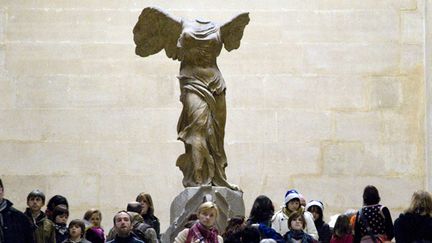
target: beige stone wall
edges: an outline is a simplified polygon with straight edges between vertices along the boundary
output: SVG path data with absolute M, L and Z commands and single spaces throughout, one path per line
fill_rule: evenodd
M 280 207 L 286 189 L 297 188 L 309 199 L 321 199 L 326 205 L 326 216 L 360 206 L 362 189 L 368 184 L 375 184 L 381 192 L 382 202 L 390 207 L 394 216 L 406 207 L 414 190 L 430 188 L 430 163 L 425 154 L 429 149 L 430 116 L 425 114 L 430 93 L 425 81 L 430 79 L 430 68 L 425 72 L 425 48 L 430 53 L 431 34 L 424 31 L 425 23 L 431 25 L 431 18 L 425 10 L 432 2 L 420 0 L 358 0 L 228 1 L 105 1 L 95 0 L 57 1 L 1 0 L 0 9 L 0 174 L 6 186 L 6 196 L 15 202 L 18 208 L 24 209 L 27 192 L 39 187 L 50 197 L 56 193 L 68 196 L 72 209 L 72 218 L 81 217 L 86 209 L 93 207 L 100 208 L 105 216 L 103 224 L 108 228 L 113 214 L 142 191 L 152 193 L 163 232 L 168 227 L 170 202 L 182 190 L 181 173 L 175 166 L 176 157 L 183 151 L 183 144 L 176 140 L 176 124 L 181 108 L 177 78 L 179 63 L 166 58 L 164 52 L 144 59 L 134 55 L 132 29 L 142 8 L 149 6 L 159 6 L 176 16 L 189 18 L 202 17 L 222 23 L 242 11 L 249 11 L 251 20 L 246 29 L 240 49 L 229 53 L 224 50 L 217 61 L 228 85 L 227 94 L 228 118 L 226 132 L 226 147 L 229 163 L 227 174 L 230 181 L 243 187 L 247 211 L 258 194 L 266 194 Z

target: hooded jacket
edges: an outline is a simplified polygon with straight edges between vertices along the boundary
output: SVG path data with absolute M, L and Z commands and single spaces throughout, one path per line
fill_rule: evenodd
M 13 207 L 13 203 L 6 199 L 3 199 L 2 203 L 0 203 L 0 242 L 5 243 L 34 243 L 31 225 L 28 219 L 24 214 Z

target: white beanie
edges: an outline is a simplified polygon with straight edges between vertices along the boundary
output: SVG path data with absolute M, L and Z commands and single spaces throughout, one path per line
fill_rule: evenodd
M 324 206 L 322 202 L 317 200 L 312 200 L 306 204 L 305 210 L 308 211 L 308 209 L 312 206 L 317 206 L 321 209 L 322 213 L 324 210 Z
M 286 204 L 293 199 L 297 198 L 298 199 L 300 200 L 300 196 L 298 192 L 294 189 L 290 190 L 288 190 L 286 194 L 285 193 L 284 204 Z

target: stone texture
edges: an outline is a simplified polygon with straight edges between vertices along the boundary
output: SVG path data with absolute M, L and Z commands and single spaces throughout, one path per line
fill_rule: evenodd
M 398 78 L 390 77 L 386 77 L 382 78 L 372 78 L 370 81 L 370 89 L 369 100 L 371 109 L 387 109 L 394 108 L 394 109 L 399 107 L 403 101 L 402 92 L 402 86 L 401 82 Z
M 179 232 L 184 229 L 184 224 L 188 222 L 187 217 L 192 213 L 196 213 L 200 204 L 208 200 L 214 202 L 218 207 L 219 211 L 219 215 L 216 221 L 216 226 L 221 233 L 227 227 L 227 220 L 231 217 L 238 215 L 245 215 L 243 198 L 242 197 L 243 193 L 238 191 L 233 191 L 224 187 L 200 186 L 202 187 L 191 187 L 187 188 L 176 197 L 171 204 L 170 215 L 170 219 L 171 225 L 165 233 L 162 239 L 162 242 L 173 242 L 174 239 Z

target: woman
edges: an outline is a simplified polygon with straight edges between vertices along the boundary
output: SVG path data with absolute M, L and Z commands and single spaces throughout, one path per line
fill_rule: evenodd
M 306 204 L 305 210 L 311 213 L 313 217 L 315 226 L 318 232 L 319 238 L 319 242 L 325 243 L 329 243 L 331 238 L 331 232 L 330 228 L 328 224 L 324 222 L 323 218 L 323 214 L 324 206 L 322 202 L 317 200 L 311 200 L 310 202 Z
M 363 240 L 374 240 L 374 238 L 378 239 L 378 238 L 382 241 L 390 241 L 394 236 L 394 231 L 393 222 L 388 208 L 380 204 L 379 205 L 380 199 L 379 192 L 375 186 L 369 185 L 365 187 L 363 194 L 363 206 L 357 214 L 356 219 L 354 233 L 354 242 L 357 243 Z
M 334 232 L 332 237 L 330 241 L 330 243 L 352 243 L 353 241 L 352 228 L 351 228 L 349 216 L 342 214 L 343 215 L 339 215 L 336 221 L 335 225 L 333 229 Z
M 316 240 L 319 238 L 317 230 L 315 226 L 312 214 L 309 212 L 304 210 L 300 203 L 300 196 L 298 192 L 294 189 L 286 191 L 288 192 L 285 195 L 284 202 L 284 206 L 274 215 L 272 219 L 272 223 L 271 227 L 276 230 L 279 234 L 283 235 L 289 231 L 289 226 L 286 222 L 288 221 L 292 214 L 297 212 L 302 213 L 305 219 L 306 227 L 305 232 L 310 235 Z
M 254 202 L 249 216 L 248 224 L 256 227 L 260 230 L 261 239 L 265 239 L 270 238 L 275 240 L 279 242 L 283 242 L 282 236 L 273 229 L 271 227 L 271 220 L 273 216 L 274 212 L 274 207 L 272 202 L 267 196 L 261 195 L 256 198 Z
M 101 227 L 101 224 L 102 216 L 101 212 L 97 209 L 92 208 L 92 209 L 87 210 L 83 217 L 84 219 L 85 220 L 94 227 Z
M 198 220 L 190 229 L 186 228 L 177 235 L 174 242 L 177 243 L 193 243 L 197 242 L 212 243 L 223 243 L 223 238 L 218 235 L 218 231 L 215 227 L 216 222 L 219 212 L 217 206 L 212 202 L 205 202 L 199 206 L 197 214 L 198 214 Z
M 179 78 L 181 93 L 180 100 L 184 106 L 179 119 L 177 128 L 178 138 L 185 144 L 185 153 L 178 157 L 176 164 L 184 174 L 183 183 L 184 187 L 192 187 L 204 185 L 210 185 L 226 187 L 236 190 L 238 187 L 227 182 L 225 171 L 227 160 L 224 148 L 224 134 L 226 118 L 225 92 L 226 88 L 225 82 L 219 69 L 216 60 L 220 53 L 223 45 L 229 51 L 239 48 L 244 29 L 249 21 L 248 12 L 239 15 L 223 25 L 219 25 L 209 21 L 199 20 L 190 21 L 173 17 L 159 9 L 150 7 L 143 10 L 133 31 L 136 45 L 136 54 L 144 57 L 157 53 L 164 48 L 168 57 L 181 61 Z
M 409 208 L 396 219 L 394 224 L 395 230 L 395 236 L 396 242 L 432 242 L 432 198 L 430 193 L 426 191 L 418 191 L 413 194 Z
M 145 223 L 149 225 L 156 231 L 157 237 L 160 241 L 160 224 L 159 220 L 154 214 L 154 206 L 151 195 L 143 192 L 136 197 L 136 201 L 140 203 L 142 207 L 141 215 L 143 218 Z
M 287 224 L 289 229 L 289 231 L 284 235 L 284 239 L 285 239 L 287 243 L 311 243 L 316 242 L 311 235 L 307 234 L 304 230 L 306 226 L 306 222 L 303 213 L 299 212 L 294 212 L 290 217 Z

